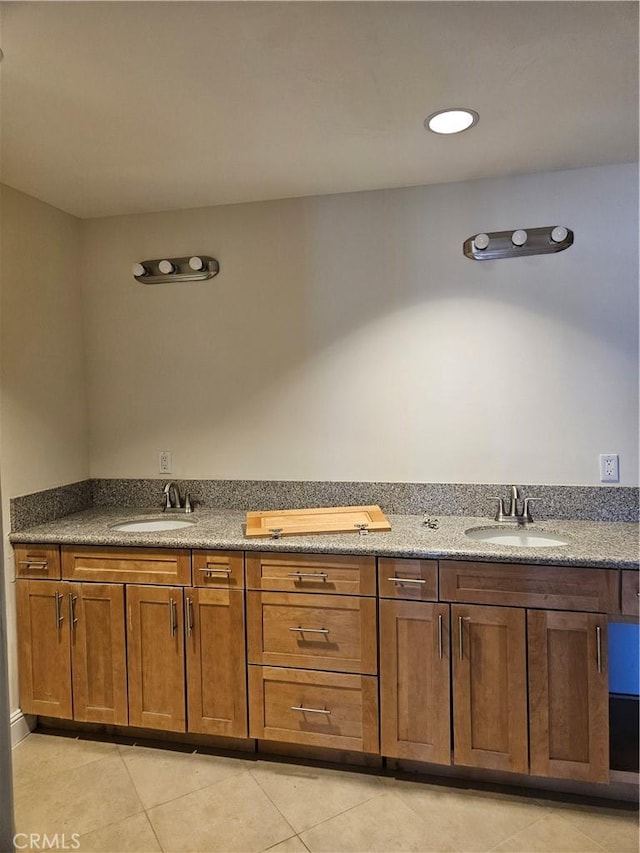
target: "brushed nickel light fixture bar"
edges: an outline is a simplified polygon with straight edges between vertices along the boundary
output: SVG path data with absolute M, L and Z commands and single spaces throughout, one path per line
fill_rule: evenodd
M 477 234 L 467 239 L 463 245 L 463 252 L 466 257 L 475 260 L 486 260 L 518 257 L 528 255 L 551 253 L 563 251 L 573 244 L 574 236 L 571 230 L 563 226 L 551 226 L 529 229 L 519 229 L 512 231 L 503 231 Z
M 146 260 L 132 264 L 132 274 L 136 280 L 145 284 L 155 284 L 173 282 L 189 282 L 206 280 L 218 274 L 219 270 L 219 262 L 210 256 L 197 256 Z

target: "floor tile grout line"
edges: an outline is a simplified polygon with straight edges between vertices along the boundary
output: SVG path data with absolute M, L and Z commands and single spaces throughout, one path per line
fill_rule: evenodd
M 544 820 L 547 816 L 542 815 L 531 823 L 505 838 L 492 847 L 487 853 L 493 853 L 497 848 L 506 843 L 522 832 L 529 830 L 534 826 Z M 587 836 L 592 841 L 605 853 L 606 853 L 606 849 L 596 841 L 589 836 Z M 572 825 L 571 825 L 574 830 L 581 832 L 578 828 Z M 552 813 L 552 816 L 560 817 L 562 816 Z M 576 851 L 576 853 L 584 853 L 581 849 L 580 851 Z M 580 833 L 585 835 L 587 833 Z
M 258 780 L 254 774 L 252 768 L 248 768 L 247 770 L 249 774 L 254 781 L 267 798 L 287 824 L 291 828 L 294 835 L 299 833 L 282 812 L 267 791 L 263 787 Z
M 383 796 L 388 792 L 382 792 L 377 794 L 351 806 L 329 817 L 322 820 L 315 824 L 300 831 L 300 835 L 318 827 L 330 821 L 364 805 L 379 797 Z M 300 840 L 305 843 L 302 837 Z

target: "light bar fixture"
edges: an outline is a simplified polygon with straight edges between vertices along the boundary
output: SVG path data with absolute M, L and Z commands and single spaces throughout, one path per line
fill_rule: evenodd
M 190 282 L 206 280 L 218 274 L 220 266 L 217 260 L 208 256 L 201 255 L 197 256 L 146 260 L 132 264 L 132 274 L 137 281 L 146 284 L 154 284 L 172 282 Z
M 467 239 L 463 245 L 463 252 L 466 257 L 475 260 L 487 260 L 559 252 L 568 248 L 573 244 L 574 238 L 573 231 L 563 226 L 550 226 L 530 229 L 521 229 L 477 234 Z

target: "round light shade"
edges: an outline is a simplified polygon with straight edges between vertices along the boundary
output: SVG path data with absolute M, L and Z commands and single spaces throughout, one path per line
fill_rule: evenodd
M 189 259 L 189 266 L 192 270 L 197 271 L 202 270 L 204 266 L 204 263 L 201 258 L 197 256 L 194 256 Z
M 140 263 L 134 263 L 132 266 L 132 274 L 135 276 L 142 276 L 146 275 L 148 271 L 145 266 Z
M 163 274 L 169 274 L 173 272 L 175 268 L 173 264 L 169 261 L 164 259 L 159 262 L 158 267 L 159 271 Z
M 434 112 L 425 119 L 425 127 L 433 132 L 441 134 L 452 134 L 459 133 L 472 127 L 479 122 L 479 116 L 477 112 L 466 108 L 456 108 Z

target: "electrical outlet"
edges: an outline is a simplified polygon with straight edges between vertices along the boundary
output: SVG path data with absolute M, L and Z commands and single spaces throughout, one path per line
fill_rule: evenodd
M 602 454 L 599 456 L 600 468 L 600 482 L 619 482 L 619 454 Z
M 159 451 L 159 459 L 158 466 L 160 474 L 168 474 L 172 473 L 172 456 L 171 451 Z

